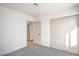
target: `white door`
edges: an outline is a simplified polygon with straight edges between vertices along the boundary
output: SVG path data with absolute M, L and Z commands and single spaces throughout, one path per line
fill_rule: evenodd
M 41 22 L 39 21 L 37 22 L 33 22 L 33 39 L 34 43 L 40 44 L 41 42 Z

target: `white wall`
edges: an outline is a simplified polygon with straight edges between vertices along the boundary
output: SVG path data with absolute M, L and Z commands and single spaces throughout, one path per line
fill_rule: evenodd
M 27 15 L 22 14 L 9 9 L 8 8 L 0 7 L 0 55 L 2 55 L 10 52 L 23 47 L 27 46 L 26 42 L 27 40 L 26 41 L 27 36 L 26 32 L 27 34 L 26 30 L 27 31 L 26 27 L 27 29 L 26 23 L 27 25 L 27 20 L 33 21 L 32 20 L 34 21 L 34 18 Z
M 51 34 L 50 27 L 50 20 L 53 19 L 51 20 L 58 18 L 70 16 L 75 15 L 79 14 L 78 13 L 74 8 L 70 8 L 70 9 L 57 12 L 53 14 L 52 12 L 50 15 L 39 16 L 35 18 L 37 19 L 34 20 L 39 21 L 41 21 L 41 45 L 47 46 L 50 47 L 51 45 L 50 41 L 51 43 L 50 39 L 51 39 L 50 35 L 51 37 L 50 32 Z M 57 28 L 57 30 L 58 30 L 58 29 Z
M 40 21 L 41 23 L 41 45 L 47 46 L 50 47 L 50 25 L 49 18 L 45 17 L 36 17 L 36 21 Z

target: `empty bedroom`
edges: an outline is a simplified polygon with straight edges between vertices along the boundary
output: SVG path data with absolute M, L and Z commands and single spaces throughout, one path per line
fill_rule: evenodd
M 78 56 L 79 54 L 79 3 L 0 3 L 0 56 Z

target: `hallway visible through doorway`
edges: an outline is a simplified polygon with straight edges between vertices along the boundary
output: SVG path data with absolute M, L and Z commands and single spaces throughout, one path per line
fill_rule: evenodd
M 33 40 L 27 40 L 27 45 L 32 45 L 33 44 Z
M 40 44 L 41 40 L 40 41 L 41 37 L 41 22 L 39 21 L 36 22 L 28 21 L 27 26 L 27 39 L 26 44 L 31 46 L 33 43 L 37 43 Z
M 32 45 L 33 41 L 33 22 L 29 21 L 28 20 L 27 29 L 27 43 L 25 44 L 29 45 Z

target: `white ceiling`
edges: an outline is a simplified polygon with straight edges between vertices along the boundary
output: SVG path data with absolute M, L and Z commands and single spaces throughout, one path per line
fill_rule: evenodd
M 62 10 L 67 9 L 74 6 L 76 4 L 69 3 L 71 4 L 67 3 L 38 3 L 38 6 L 36 7 L 33 6 L 33 3 L 0 3 L 0 7 L 1 6 L 13 9 L 14 10 L 20 12 L 25 13 L 32 16 L 37 16 L 44 15 L 57 12 Z

